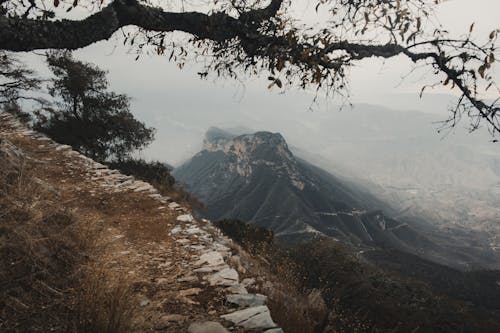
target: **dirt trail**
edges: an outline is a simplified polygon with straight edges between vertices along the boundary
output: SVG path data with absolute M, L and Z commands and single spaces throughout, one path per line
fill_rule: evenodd
M 272 320 L 265 302 L 265 295 L 248 294 L 247 290 L 255 282 L 247 271 L 238 264 L 238 259 L 231 242 L 206 220 L 194 219 L 190 207 L 185 207 L 158 193 L 151 185 L 119 173 L 89 159 L 74 151 L 68 146 L 58 144 L 40 134 L 27 129 L 9 114 L 0 113 L 0 138 L 13 144 L 37 164 L 37 177 L 55 189 L 65 206 L 90 221 L 98 221 L 102 228 L 99 237 L 100 243 L 105 244 L 100 260 L 104 269 L 116 272 L 133 282 L 137 308 L 135 322 L 136 332 L 226 332 L 226 329 L 235 332 L 282 332 Z

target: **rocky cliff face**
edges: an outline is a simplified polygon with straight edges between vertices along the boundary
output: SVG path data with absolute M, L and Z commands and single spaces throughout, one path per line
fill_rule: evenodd
M 320 235 L 332 237 L 363 251 L 383 247 L 393 248 L 420 255 L 447 264 L 464 267 L 477 260 L 466 253 L 457 253 L 440 245 L 407 223 L 390 218 L 391 208 L 386 204 L 372 195 L 294 156 L 289 149 L 285 140 L 279 133 L 259 132 L 235 136 L 220 129 L 212 128 L 206 134 L 203 149 L 189 161 L 174 171 L 175 177 L 182 182 L 207 205 L 205 216 L 211 219 L 236 218 L 272 229 L 279 238 L 293 241 L 306 239 Z

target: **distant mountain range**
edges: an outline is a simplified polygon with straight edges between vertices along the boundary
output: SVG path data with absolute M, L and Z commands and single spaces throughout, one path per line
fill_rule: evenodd
M 470 251 L 452 245 L 454 240 L 445 241 L 436 230 L 423 219 L 401 221 L 391 218 L 397 211 L 361 187 L 339 178 L 295 156 L 280 133 L 260 132 L 242 135 L 212 127 L 206 134 L 202 151 L 174 171 L 174 176 L 183 183 L 206 204 L 205 216 L 213 220 L 235 218 L 271 229 L 280 238 L 287 241 L 295 241 L 323 235 L 337 239 L 353 247 L 362 253 L 385 248 L 395 249 L 420 256 L 440 263 L 467 269 L 470 265 L 489 266 L 494 259 L 487 253 Z

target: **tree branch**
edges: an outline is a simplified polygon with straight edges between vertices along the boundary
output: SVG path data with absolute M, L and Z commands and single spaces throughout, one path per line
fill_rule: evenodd
M 78 49 L 89 45 L 95 42 L 108 39 L 119 29 L 129 25 L 133 25 L 151 31 L 169 32 L 174 31 L 182 31 L 193 35 L 201 39 L 209 39 L 215 41 L 222 41 L 231 39 L 239 36 L 244 37 L 248 32 L 247 22 L 260 22 L 274 16 L 282 4 L 282 0 L 274 0 L 265 8 L 252 10 L 243 14 L 238 18 L 219 12 L 210 15 L 197 12 L 186 12 L 182 13 L 166 12 L 160 9 L 142 5 L 135 0 L 116 0 L 97 13 L 79 21 L 69 20 L 63 20 L 51 21 L 2 16 L 0 18 L 0 49 L 14 51 L 27 51 L 50 48 L 59 49 Z

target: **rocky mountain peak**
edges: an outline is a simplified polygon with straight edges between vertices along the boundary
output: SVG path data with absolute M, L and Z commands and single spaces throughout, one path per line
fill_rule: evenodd
M 224 130 L 213 127 L 207 131 L 203 144 L 204 150 L 208 152 L 223 152 L 228 160 L 228 168 L 230 173 L 236 173 L 240 176 L 249 178 L 257 167 L 262 167 L 269 168 L 277 172 L 278 175 L 288 177 L 296 187 L 302 190 L 304 187 L 304 182 L 299 175 L 297 168 L 297 161 L 289 149 L 284 137 L 279 133 L 273 133 L 265 131 L 261 131 L 250 134 L 236 135 Z

